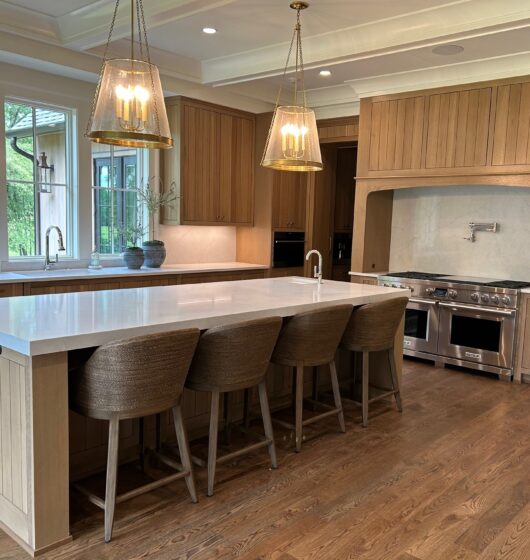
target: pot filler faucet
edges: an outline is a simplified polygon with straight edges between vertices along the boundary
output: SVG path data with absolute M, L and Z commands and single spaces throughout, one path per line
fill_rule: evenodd
M 48 227 L 45 234 L 45 270 L 50 270 L 54 265 L 58 264 L 59 260 L 57 252 L 54 260 L 50 260 L 49 249 L 49 240 L 50 234 L 52 230 L 56 230 L 58 237 L 58 251 L 65 251 L 62 232 L 59 226 L 51 225 L 53 226 Z
M 309 261 L 312 254 L 314 254 L 318 255 L 318 265 L 314 267 L 314 279 L 315 277 L 318 281 L 318 285 L 322 283 L 322 267 L 323 261 L 322 254 L 317 250 L 311 250 L 307 253 L 306 257 L 306 261 Z

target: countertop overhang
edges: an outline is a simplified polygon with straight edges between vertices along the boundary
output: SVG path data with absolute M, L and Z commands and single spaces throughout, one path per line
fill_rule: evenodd
M 299 277 L 285 277 L 269 279 L 261 279 L 156 287 L 4 298 L 0 300 L 0 346 L 30 356 L 61 352 L 100 345 L 113 340 L 189 327 L 204 329 L 249 319 L 273 315 L 284 317 L 325 305 L 345 303 L 358 305 L 411 295 L 407 290 L 326 280 L 319 286 L 315 280 Z

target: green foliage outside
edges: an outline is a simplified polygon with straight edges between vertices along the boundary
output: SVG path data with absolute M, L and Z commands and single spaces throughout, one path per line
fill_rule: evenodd
M 9 256 L 35 255 L 35 199 L 34 188 L 32 184 L 26 185 L 14 181 L 33 181 L 33 165 L 31 161 L 13 150 L 10 144 L 10 138 L 5 138 L 6 162 L 7 194 L 8 202 L 7 207 Z M 32 107 L 7 103 L 4 106 L 6 132 L 15 126 L 22 118 L 31 113 Z M 18 138 L 18 146 L 33 155 L 33 137 Z

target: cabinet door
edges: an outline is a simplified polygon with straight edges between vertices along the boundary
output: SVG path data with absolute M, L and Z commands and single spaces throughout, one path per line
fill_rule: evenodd
M 530 165 L 530 83 L 517 83 L 515 84 L 499 86 L 497 94 L 492 165 Z
M 291 172 L 282 172 L 274 171 L 273 187 L 272 224 L 274 228 L 288 230 L 305 230 L 306 207 L 307 177 L 307 173 Z
M 160 161 L 163 172 L 163 182 L 162 186 L 166 192 L 170 189 L 173 182 L 176 184 L 176 195 L 180 195 L 181 189 L 181 168 L 180 163 L 181 156 L 180 152 L 181 138 L 180 125 L 181 127 L 181 104 L 167 105 L 167 112 L 171 133 L 174 140 L 174 148 L 169 150 L 160 150 Z M 161 209 L 160 215 L 161 223 L 169 225 L 176 225 L 180 224 L 180 208 L 181 202 L 178 196 L 170 205 Z
M 219 200 L 219 122 L 220 116 L 217 112 L 200 107 L 184 104 L 182 111 L 182 125 L 181 130 L 182 136 L 181 157 L 182 177 L 181 190 L 181 211 L 182 223 L 214 223 L 220 221 Z
M 6 297 L 10 297 L 14 296 L 23 295 L 23 284 L 0 284 L 0 298 Z
M 418 169 L 421 167 L 424 124 L 425 96 L 380 101 L 376 101 L 371 104 L 371 115 L 369 157 L 369 171 Z
M 485 166 L 487 162 L 487 154 L 492 92 L 491 88 L 476 89 L 430 95 L 428 99 L 427 143 L 426 150 L 426 168 L 451 168 Z
M 353 228 L 353 222 L 355 191 L 356 161 L 357 162 L 357 147 L 349 147 L 347 148 L 338 148 L 337 153 L 336 180 L 335 209 L 334 218 L 334 231 L 351 233 Z
M 220 121 L 219 163 L 220 167 L 219 178 L 219 205 L 220 221 L 224 223 L 251 225 L 253 221 L 254 182 L 253 178 L 254 156 L 254 123 L 253 119 L 224 114 L 220 114 Z

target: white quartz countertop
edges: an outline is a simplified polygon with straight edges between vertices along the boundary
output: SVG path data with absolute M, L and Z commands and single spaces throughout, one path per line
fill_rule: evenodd
M 387 273 L 385 272 L 358 272 L 350 271 L 348 274 L 351 276 L 362 276 L 367 277 L 376 278 L 381 275 L 385 275 Z
M 48 270 L 17 271 L 0 273 L 0 283 L 13 283 L 28 282 L 93 279 L 104 278 L 148 276 L 218 272 L 256 270 L 267 269 L 267 265 L 234 262 L 218 263 L 184 264 L 174 265 L 165 265 L 160 268 L 142 268 L 138 270 L 131 270 L 125 267 L 106 267 L 99 270 L 92 270 L 85 268 L 79 268 Z
M 410 295 L 406 290 L 325 280 L 320 286 L 315 280 L 299 277 L 278 278 L 143 288 L 17 297 L 0 299 L 0 346 L 31 356 L 101 345 L 112 340 L 188 327 L 206 328 L 271 315 L 290 316 L 303 311 L 331 304 L 349 303 L 358 305 Z

